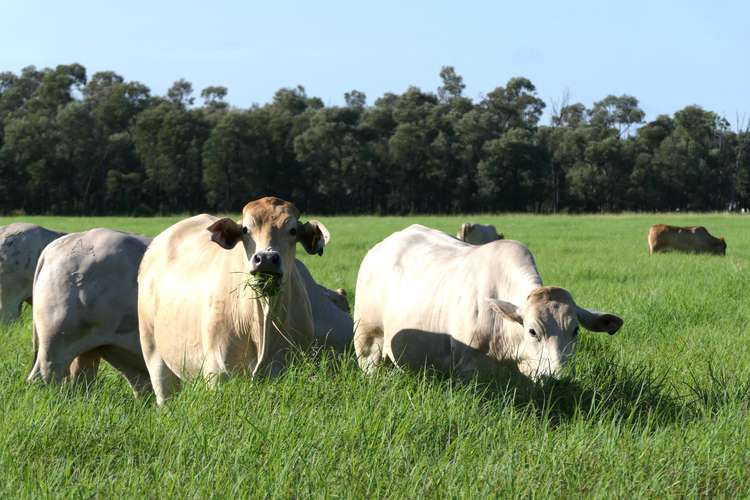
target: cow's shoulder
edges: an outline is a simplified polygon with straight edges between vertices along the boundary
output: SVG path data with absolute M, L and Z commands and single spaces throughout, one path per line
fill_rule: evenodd
M 205 249 L 212 249 L 216 245 L 211 242 L 211 235 L 207 228 L 219 218 L 206 214 L 200 214 L 180 221 L 167 228 L 153 239 L 149 247 L 148 253 L 152 256 L 160 255 L 163 252 L 167 252 L 162 256 L 170 260 L 175 259 L 187 252 L 194 250 L 198 247 Z

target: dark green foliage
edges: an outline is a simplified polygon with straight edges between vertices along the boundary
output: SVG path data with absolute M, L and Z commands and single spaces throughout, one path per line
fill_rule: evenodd
M 739 209 L 750 206 L 750 135 L 742 122 L 732 128 L 725 118 L 694 105 L 644 124 L 644 113 L 635 97 L 609 95 L 591 106 L 565 102 L 554 108 L 549 126 L 539 125 L 545 106 L 529 79 L 516 76 L 476 101 L 464 96 L 465 82 L 452 66 L 442 67 L 436 94 L 412 86 L 401 94 L 387 93 L 368 106 L 366 94 L 356 89 L 344 94 L 344 106 L 325 106 L 320 98 L 308 96 L 303 86 L 279 89 L 270 103 L 237 110 L 226 101 L 228 89 L 211 85 L 201 90 L 202 106 L 196 105 L 192 83 L 179 78 L 163 97 L 154 97 L 143 83 L 130 82 L 112 71 L 97 72 L 88 80 L 85 68 L 77 63 L 39 70 L 30 65 L 19 73 L 0 72 L 0 212 L 104 214 L 109 213 L 138 214 L 236 210 L 249 200 L 267 193 L 291 199 L 303 210 L 321 213 L 449 213 L 505 211 L 570 212 Z

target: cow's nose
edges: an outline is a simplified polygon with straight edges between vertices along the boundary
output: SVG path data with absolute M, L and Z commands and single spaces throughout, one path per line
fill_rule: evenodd
M 273 250 L 267 250 L 255 253 L 251 259 L 251 268 L 250 270 L 251 274 L 262 273 L 278 275 L 282 275 L 280 266 L 281 262 L 279 253 Z

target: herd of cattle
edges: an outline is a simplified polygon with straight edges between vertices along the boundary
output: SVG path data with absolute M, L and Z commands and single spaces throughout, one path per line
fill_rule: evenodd
M 497 374 L 498 370 L 514 369 L 534 380 L 557 375 L 574 353 L 579 325 L 590 331 L 616 333 L 624 322 L 618 316 L 582 308 L 564 288 L 544 286 L 530 250 L 518 241 L 506 240 L 491 226 L 463 223 L 456 237 L 417 224 L 392 234 L 369 250 L 358 271 L 353 318 L 343 288 L 334 291 L 317 284 L 304 264 L 295 258 L 297 242 L 310 254 L 322 255 L 331 235 L 319 221 L 303 222 L 294 204 L 270 196 L 246 204 L 240 222 L 203 214 L 177 222 L 153 239 L 102 228 L 67 235 L 27 223 L 16 223 L 0 228 L 0 320 L 8 322 L 16 318 L 24 301 L 32 304 L 34 363 L 28 379 L 48 381 L 92 381 L 103 358 L 126 378 L 136 395 L 154 392 L 160 405 L 178 389 L 180 381 L 201 375 L 213 383 L 230 374 L 273 375 L 286 368 L 290 354 L 316 344 L 343 351 L 353 344 L 360 368 L 369 373 L 384 361 L 406 367 L 421 367 L 427 364 L 465 376 Z M 656 225 L 648 233 L 649 252 L 676 250 L 725 254 L 727 244 L 700 227 L 690 228 Z M 246 283 L 254 277 L 269 276 L 278 284 L 278 293 L 264 297 Z

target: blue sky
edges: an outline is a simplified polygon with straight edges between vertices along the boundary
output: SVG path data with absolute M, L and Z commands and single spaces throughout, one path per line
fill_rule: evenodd
M 467 84 L 466 95 L 477 98 L 516 75 L 530 78 L 547 104 L 568 90 L 572 100 L 589 105 L 609 94 L 628 93 L 639 98 L 649 120 L 661 113 L 671 113 L 689 104 L 699 104 L 734 120 L 736 112 L 750 114 L 750 1 L 563 1 L 488 2 L 326 1 L 168 2 L 159 0 L 118 2 L 17 0 L 3 3 L 0 14 L 0 71 L 18 71 L 29 63 L 41 67 L 79 61 L 90 72 L 112 69 L 126 78 L 143 82 L 160 95 L 180 76 L 190 80 L 197 92 L 209 84 L 229 87 L 228 101 L 241 107 L 267 102 L 278 88 L 300 84 L 327 104 L 343 103 L 343 93 L 354 88 L 366 92 L 369 103 L 386 91 L 401 92 L 411 84 L 433 91 L 439 84 L 438 73 L 442 65 L 453 65 Z

